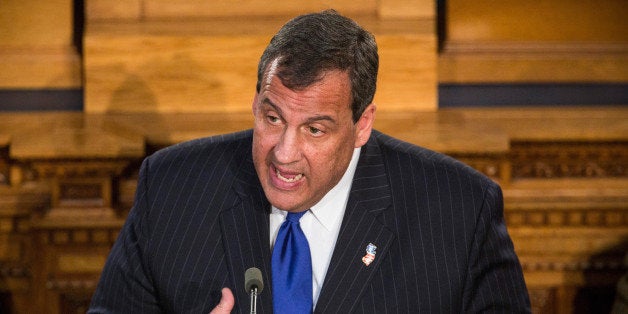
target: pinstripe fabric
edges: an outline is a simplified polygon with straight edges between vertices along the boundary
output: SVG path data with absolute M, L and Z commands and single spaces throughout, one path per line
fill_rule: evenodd
M 529 312 L 529 302 L 520 267 L 504 225 L 501 191 L 495 183 L 468 167 L 446 156 L 399 141 L 375 131 L 362 150 L 338 240 L 316 308 L 316 313 L 416 313 Z M 258 299 L 258 313 L 272 313 L 268 219 L 269 205 L 259 184 L 251 159 L 251 131 L 192 141 L 165 149 L 146 159 L 142 165 L 135 204 L 110 255 L 91 305 L 90 313 L 110 312 L 129 313 L 208 313 L 219 301 L 221 287 L 230 287 L 236 296 L 235 314 L 248 311 L 248 299 L 243 286 L 245 269 L 254 266 L 261 268 L 266 287 Z M 361 262 L 367 243 L 377 245 L 375 260 L 368 267 Z

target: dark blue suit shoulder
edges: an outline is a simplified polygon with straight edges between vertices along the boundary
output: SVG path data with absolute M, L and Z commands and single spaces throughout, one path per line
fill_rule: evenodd
M 168 163 L 177 162 L 177 160 L 184 161 L 192 156 L 203 156 L 206 158 L 217 157 L 212 152 L 222 151 L 227 152 L 235 152 L 242 156 L 247 156 L 251 154 L 242 154 L 239 152 L 251 149 L 252 137 L 252 130 L 247 130 L 234 133 L 224 134 L 190 140 L 172 145 L 159 150 L 146 158 L 150 160 L 151 167 L 161 163 Z M 231 161 L 235 161 L 234 157 Z
M 419 164 L 423 166 L 428 162 L 435 171 L 445 171 L 449 173 L 456 173 L 462 176 L 473 178 L 480 181 L 483 184 L 487 184 L 491 185 L 495 184 L 492 180 L 482 173 L 462 162 L 446 154 L 400 140 L 380 132 L 374 131 L 374 134 L 386 159 L 390 160 L 393 155 L 396 158 L 403 158 L 412 164 Z

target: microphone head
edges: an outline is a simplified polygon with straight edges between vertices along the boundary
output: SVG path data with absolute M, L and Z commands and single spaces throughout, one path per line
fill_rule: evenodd
M 256 288 L 257 288 L 257 293 L 261 293 L 264 287 L 263 282 L 262 275 L 260 269 L 259 269 L 255 267 L 250 267 L 252 268 L 247 269 L 245 273 L 245 288 L 247 293 L 249 293 Z

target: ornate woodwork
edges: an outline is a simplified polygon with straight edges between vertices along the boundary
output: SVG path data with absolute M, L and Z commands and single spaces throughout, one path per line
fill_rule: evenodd
M 378 113 L 376 125 L 378 129 L 407 141 L 450 154 L 499 182 L 503 188 L 505 201 L 505 218 L 523 267 L 535 313 L 576 313 L 593 309 L 608 309 L 612 301 L 616 281 L 628 270 L 623 260 L 628 248 L 628 132 L 628 111 L 614 108 L 605 115 L 599 108 L 578 113 L 540 110 L 513 115 L 511 110 L 446 110 L 428 113 Z M 108 253 L 132 205 L 140 161 L 157 149 L 188 139 L 244 129 L 252 125 L 250 114 L 213 115 L 209 114 L 89 114 L 69 113 L 0 113 L 0 145 L 0 172 L 4 178 L 0 185 L 0 310 L 9 313 L 84 313 Z M 551 123 L 553 128 L 545 130 L 528 126 Z
M 144 142 L 141 136 L 125 133 L 125 129 L 109 122 L 80 115 L 70 115 L 64 123 L 58 123 L 57 118 L 64 115 L 54 115 L 48 123 L 36 118 L 37 122 L 50 128 L 43 129 L 30 129 L 27 123 L 20 133 L 12 133 L 8 151 L 2 160 L 8 164 L 10 182 L 0 193 L 0 250 L 0 274 L 10 284 L 3 289 L 10 292 L 10 299 L 3 310 L 17 313 L 38 312 L 59 313 L 84 312 L 108 253 L 124 221 L 124 216 L 128 209 L 119 208 L 119 183 L 122 177 L 134 171 L 128 168 L 135 165 L 144 155 Z M 16 126 L 8 123 L 14 132 Z
M 625 163 L 628 158 L 628 143 L 620 141 L 598 141 L 594 142 L 566 141 L 548 142 L 518 141 L 512 143 L 510 158 L 512 162 L 512 174 L 514 178 L 552 178 L 575 177 L 597 178 L 610 177 L 628 177 L 628 170 Z
M 42 180 L 48 180 L 51 186 L 50 209 L 40 215 L 32 215 L 31 225 L 33 242 L 35 249 L 34 256 L 39 265 L 33 273 L 33 281 L 39 282 L 31 288 L 36 296 L 35 301 L 39 308 L 49 306 L 62 312 L 80 312 L 86 306 L 89 295 L 88 291 L 94 291 L 98 275 L 104 265 L 107 253 L 112 245 L 123 222 L 115 205 L 117 205 L 113 197 L 114 182 L 131 162 L 128 158 L 121 157 L 117 159 L 95 160 L 86 160 L 79 158 L 72 160 L 58 160 L 32 161 L 32 166 Z
M 509 182 L 511 175 L 511 165 L 505 154 L 478 153 L 472 154 L 450 153 L 451 156 L 463 162 L 493 179 L 500 182 Z

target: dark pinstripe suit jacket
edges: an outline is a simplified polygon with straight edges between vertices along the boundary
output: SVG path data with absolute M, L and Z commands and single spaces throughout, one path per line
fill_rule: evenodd
M 501 190 L 495 183 L 468 167 L 443 155 L 399 141 L 375 131 L 362 150 L 338 240 L 316 309 L 316 313 L 415 313 L 528 312 L 529 302 L 520 266 L 504 224 Z M 135 204 L 119 237 L 111 252 L 92 302 L 90 312 L 146 313 L 151 312 L 186 313 L 208 313 L 219 301 L 221 287 L 230 287 L 237 298 L 234 313 L 249 312 L 249 299 L 244 287 L 244 270 L 254 266 L 260 268 L 266 285 L 258 300 L 258 313 L 272 313 L 269 232 L 269 204 L 258 181 L 251 157 L 252 131 L 190 141 L 162 150 L 145 160 L 141 168 Z M 362 261 L 368 242 L 377 245 L 375 260 L 367 267 Z

